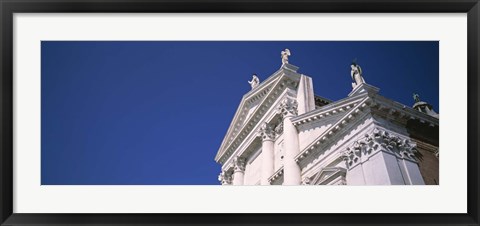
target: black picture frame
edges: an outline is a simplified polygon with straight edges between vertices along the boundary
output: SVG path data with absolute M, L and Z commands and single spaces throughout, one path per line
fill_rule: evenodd
M 478 183 L 479 179 L 478 130 L 479 86 L 479 21 L 480 7 L 479 0 L 367 0 L 259 0 L 253 1 L 231 0 L 112 0 L 0 0 L 1 14 L 1 58 L 0 62 L 1 74 L 1 88 L 0 97 L 1 101 L 0 172 L 0 219 L 1 225 L 169 225 L 268 225 L 272 224 L 295 225 L 320 224 L 325 225 L 370 225 L 374 224 L 419 225 L 478 225 L 479 208 Z M 468 150 L 468 201 L 467 205 L 468 213 L 464 214 L 270 214 L 102 214 L 33 214 L 13 213 L 13 122 L 13 17 L 14 13 L 153 13 L 163 12 L 174 13 L 297 13 L 318 12 L 333 13 L 451 13 L 460 12 L 467 13 L 468 33 Z

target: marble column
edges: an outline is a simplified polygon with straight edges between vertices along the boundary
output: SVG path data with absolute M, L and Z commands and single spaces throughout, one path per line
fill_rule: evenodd
M 300 166 L 296 163 L 295 158 L 299 153 L 299 145 L 297 129 L 296 128 L 291 121 L 291 118 L 297 115 L 297 108 L 298 104 L 296 100 L 292 98 L 287 98 L 283 100 L 279 108 L 280 111 L 283 116 L 283 126 L 284 146 L 285 150 L 284 163 L 284 180 L 283 185 L 301 185 L 301 171 Z
M 245 159 L 237 156 L 237 157 L 234 158 L 233 162 L 234 166 L 233 181 L 233 185 L 243 185 L 244 183 L 244 179 L 245 163 Z
M 273 175 L 274 171 L 274 143 L 275 133 L 272 127 L 266 123 L 264 124 L 263 124 L 259 132 L 262 139 L 262 149 L 261 158 L 262 162 L 261 173 L 261 185 L 270 185 L 268 179 Z

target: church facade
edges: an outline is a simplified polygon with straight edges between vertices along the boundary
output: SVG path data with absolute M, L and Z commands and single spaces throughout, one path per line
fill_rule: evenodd
M 244 95 L 214 160 L 222 166 L 219 180 L 222 185 L 432 185 L 439 184 L 439 150 L 438 146 L 439 128 L 439 116 L 428 103 L 421 101 L 418 95 L 414 94 L 415 106 L 409 107 L 381 96 L 378 88 L 365 82 L 360 66 L 355 63 L 351 64 L 352 90 L 344 99 L 334 101 L 315 95 L 311 77 L 298 73 L 298 67 L 288 63 L 290 52 L 287 48 L 282 54 L 282 67 L 261 83 L 255 75 L 250 83 L 253 89 Z

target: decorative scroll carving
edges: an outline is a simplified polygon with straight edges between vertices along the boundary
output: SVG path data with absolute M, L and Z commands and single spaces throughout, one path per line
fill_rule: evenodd
M 278 109 L 283 116 L 288 116 L 297 115 L 298 113 L 298 103 L 295 99 L 291 98 L 285 98 L 281 103 Z
M 259 135 L 261 136 L 262 140 L 273 140 L 275 137 L 275 132 L 272 127 L 265 122 L 261 127 L 259 131 Z
M 235 157 L 233 161 L 234 171 L 237 172 L 239 171 L 244 172 L 245 170 L 245 159 L 241 157 L 237 156 L 238 157 Z
M 396 135 L 391 134 L 386 131 L 376 128 L 369 134 L 365 134 L 365 137 L 361 139 L 356 141 L 349 147 L 347 147 L 343 154 L 343 158 L 345 161 L 348 168 L 350 168 L 359 162 L 363 156 L 367 157 L 373 153 L 375 153 L 378 151 L 384 151 L 395 154 L 397 157 L 411 160 L 416 161 L 415 153 L 417 152 L 416 145 L 412 143 L 409 139 L 404 139 Z
M 222 171 L 218 177 L 218 179 L 221 183 L 223 185 L 231 185 L 232 183 L 232 176 L 231 172 Z

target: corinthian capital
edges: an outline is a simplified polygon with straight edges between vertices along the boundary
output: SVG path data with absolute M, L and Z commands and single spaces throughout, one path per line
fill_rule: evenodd
M 347 147 L 342 156 L 346 163 L 347 168 L 351 168 L 357 164 L 363 159 L 368 159 L 368 155 L 369 156 L 379 151 L 389 152 L 395 155 L 399 158 L 406 159 L 413 161 L 417 161 L 416 152 L 417 154 L 416 144 L 412 143 L 409 139 L 405 139 L 399 136 L 377 128 L 373 128 L 375 129 L 370 133 L 365 134 L 365 137 L 360 139 L 356 141 L 349 147 Z
M 262 140 L 273 140 L 275 137 L 275 132 L 273 128 L 265 122 L 261 127 L 259 131 L 259 136 L 261 136 Z
M 278 109 L 283 116 L 289 116 L 296 115 L 298 114 L 297 107 L 298 109 L 298 104 L 296 100 L 292 98 L 285 98 L 281 103 Z
M 237 156 L 238 157 L 235 157 L 233 161 L 234 167 L 234 171 L 236 172 L 241 171 L 241 172 L 245 171 L 245 159 L 241 157 Z
M 223 185 L 231 185 L 232 181 L 232 174 L 225 171 L 222 171 L 218 177 L 218 179 L 221 183 Z

